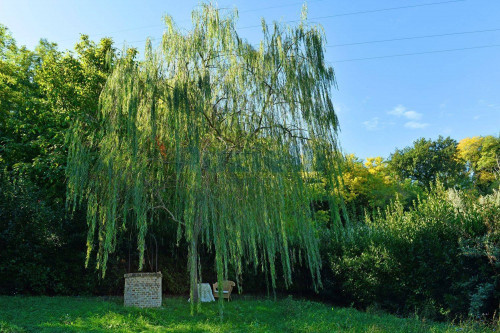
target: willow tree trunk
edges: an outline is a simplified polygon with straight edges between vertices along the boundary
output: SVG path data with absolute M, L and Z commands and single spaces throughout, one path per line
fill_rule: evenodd
M 198 286 L 199 280 L 199 267 L 198 260 L 199 262 L 198 245 L 198 239 L 200 232 L 201 220 L 201 216 L 196 216 L 196 222 L 193 226 L 192 237 L 190 244 L 188 256 L 189 256 L 188 263 L 189 263 L 190 279 L 190 296 L 191 302 L 198 302 L 199 298 L 199 290 Z
M 190 284 L 191 296 L 190 298 L 192 302 L 198 302 L 198 298 L 199 298 L 197 285 L 198 283 L 198 270 L 197 263 L 198 259 L 197 244 L 197 240 L 192 240 L 189 251 L 189 256 Z

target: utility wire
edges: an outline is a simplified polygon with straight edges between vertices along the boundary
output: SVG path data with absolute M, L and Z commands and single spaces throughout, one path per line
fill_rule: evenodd
M 449 36 L 480 33 L 500 31 L 500 27 L 496 29 L 492 29 L 480 30 L 471 31 L 457 32 L 441 34 L 425 35 L 420 36 L 404 37 L 389 39 L 378 40 L 368 41 L 349 43 L 338 44 L 326 45 L 326 47 L 339 47 L 357 45 L 388 42 L 397 41 L 408 40 L 428 38 Z
M 282 5 L 273 6 L 256 8 L 246 10 L 238 11 L 238 13 L 245 13 L 258 11 L 263 10 L 267 10 L 287 7 L 304 4 L 306 2 L 293 2 L 295 3 L 290 3 Z M 157 24 L 153 25 L 142 26 L 133 28 L 128 28 L 107 33 L 102 33 L 94 36 L 106 36 L 106 35 L 118 33 L 130 31 L 139 30 L 158 27 L 164 27 L 164 24 Z M 306 3 L 319 2 L 326 0 L 310 0 Z M 65 41 L 74 40 L 72 39 L 64 39 L 59 42 Z M 182 20 L 181 22 L 186 22 L 191 20 Z M 218 8 L 221 9 L 233 9 L 231 8 Z M 144 39 L 140 41 L 145 41 Z
M 309 20 L 316 20 L 347 16 L 372 13 L 421 7 L 454 3 L 468 1 L 466 0 L 450 0 L 446 1 L 434 2 L 414 5 L 393 7 L 352 12 L 309 18 Z M 336 47 L 387 42 L 394 41 L 418 39 L 439 37 L 468 34 L 491 32 L 500 31 L 500 29 L 486 29 L 484 30 L 469 31 L 450 33 L 418 36 L 404 37 L 389 39 L 368 41 L 349 43 L 328 45 L 325 47 Z M 430 51 L 409 53 L 380 56 L 360 58 L 346 59 L 335 61 L 333 63 L 349 62 L 367 60 L 381 59 L 399 57 L 418 55 L 450 52 L 475 49 L 480 49 L 496 47 L 500 47 L 500 44 L 492 44 L 480 46 Z M 267 7 L 242 11 L 239 13 L 285 7 L 295 5 L 300 3 L 299 3 Z M 135 28 L 125 29 L 116 32 L 128 31 L 152 27 L 158 27 L 158 25 Z M 262 25 L 254 25 L 252 26 L 241 27 L 238 29 L 246 29 L 258 27 Z M 287 20 L 280 23 L 285 23 L 297 22 L 301 20 Z M 134 41 L 129 43 L 145 42 L 147 39 Z M 314 1 L 324 1 L 322 0 L 311 0 Z M 156 38 L 149 38 L 154 41 Z
M 352 12 L 336 14 L 327 16 L 308 18 L 308 20 L 314 20 L 337 17 L 355 15 L 378 12 L 396 10 L 414 8 L 428 6 L 454 3 L 468 1 L 466 0 L 447 0 L 449 1 L 444 1 L 427 3 L 414 5 L 394 7 L 385 8 Z M 352 43 L 335 45 L 327 46 L 328 47 L 332 47 L 370 43 L 390 41 L 391 40 L 383 40 L 381 41 L 372 41 L 356 43 Z M 417 37 L 412 37 L 397 39 L 393 39 L 396 40 L 413 39 L 422 38 L 435 37 L 433 36 Z M 248 29 L 252 28 L 261 27 L 261 25 L 253 25 L 251 26 L 241 27 L 237 29 Z M 281 23 L 287 23 L 298 22 L 301 20 L 290 20 L 286 21 L 282 21 Z M 133 41 L 129 43 L 135 43 L 144 42 L 148 39 L 144 39 L 143 40 Z M 458 33 L 454 33 L 452 34 L 474 33 L 476 32 L 460 32 Z M 496 29 L 492 29 L 491 31 L 496 31 Z M 444 37 L 448 34 L 443 34 Z M 315 0 L 318 1 L 324 1 L 322 0 Z M 274 7 L 280 7 L 279 5 Z M 254 10 L 260 10 L 259 8 Z M 434 36 L 436 37 L 439 35 Z
M 357 61 L 368 60 L 400 57 L 418 55 L 440 53 L 458 51 L 476 49 L 480 49 L 496 47 L 500 47 L 500 44 L 491 44 L 487 45 L 472 47 L 466 47 L 462 48 L 450 49 L 430 51 L 410 53 L 398 54 L 381 56 L 371 57 L 360 58 L 346 59 L 336 61 L 332 61 L 332 63 L 350 62 Z
M 335 61 L 327 61 L 328 64 L 340 63 L 345 62 L 350 62 L 368 60 L 382 59 L 400 57 L 418 55 L 433 54 L 450 52 L 467 50 L 480 49 L 491 48 L 496 47 L 500 47 L 500 44 L 490 44 L 488 45 L 484 45 L 471 47 L 467 47 L 450 49 L 438 50 L 430 51 L 416 52 L 399 54 L 395 54 L 379 56 L 359 58 L 344 59 Z M 221 53 L 221 55 L 231 55 L 231 53 Z
M 355 15 L 379 12 L 395 10 L 428 6 L 461 2 L 468 1 L 466 0 L 447 0 L 449 1 L 434 2 L 414 5 L 394 7 L 384 8 L 379 9 L 358 11 L 325 16 L 319 17 L 309 18 L 309 20 L 316 20 L 321 19 Z M 106 33 L 102 33 L 94 36 L 105 36 L 117 33 L 125 32 L 158 27 L 162 27 L 165 25 L 159 24 L 151 25 L 124 29 Z M 283 5 L 266 7 L 262 7 L 258 8 L 240 11 L 240 13 L 251 12 L 255 11 L 286 7 L 303 3 L 296 2 Z M 261 27 L 261 25 L 254 25 L 237 28 L 239 29 L 248 29 L 252 28 Z M 301 20 L 288 20 L 281 23 L 288 23 L 297 22 Z M 314 2 L 324 1 L 325 0 L 311 0 L 307 3 Z M 59 41 L 59 42 L 73 40 L 68 38 Z M 144 40 L 136 41 L 134 42 L 143 42 L 147 40 L 145 38 Z
M 454 3 L 468 1 L 466 0 L 447 0 L 449 1 L 434 2 L 414 5 L 393 7 L 377 9 L 352 12 L 343 13 L 331 15 L 323 16 L 308 18 L 308 20 L 316 20 L 333 18 L 338 17 L 355 15 L 372 13 L 379 12 L 396 10 L 414 8 L 437 5 Z M 246 29 L 258 27 L 261 27 L 261 25 L 254 25 L 238 28 L 241 29 Z M 296 20 L 291 20 L 283 21 L 282 23 L 300 22 L 297 18 Z
M 419 39 L 442 37 L 460 35 L 482 33 L 493 32 L 500 31 L 500 28 L 496 28 L 492 29 L 488 29 L 468 31 L 454 32 L 448 33 L 427 35 L 417 36 L 403 37 L 388 39 L 375 40 L 350 43 L 331 44 L 325 46 L 329 48 L 359 45 L 388 42 L 397 41 Z M 128 43 L 137 43 L 146 41 L 147 39 L 132 41 Z M 151 38 L 152 41 L 157 40 L 162 38 Z M 259 45 L 252 45 L 256 47 Z
M 259 8 L 246 10 L 240 11 L 238 12 L 241 13 L 254 12 L 256 11 L 273 9 L 286 7 L 298 5 L 301 5 L 305 3 L 308 4 L 313 2 L 317 2 L 324 1 L 326 0 L 308 0 L 310 1 L 302 2 L 289 3 L 287 4 L 274 6 L 266 7 Z

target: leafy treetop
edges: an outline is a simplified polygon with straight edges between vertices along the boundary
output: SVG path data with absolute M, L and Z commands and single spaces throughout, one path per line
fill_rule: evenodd
M 115 248 L 117 231 L 126 228 L 136 228 L 138 236 L 138 248 L 142 257 L 146 232 L 150 223 L 177 223 L 179 240 L 189 243 L 189 262 L 192 296 L 196 297 L 199 266 L 198 251 L 201 244 L 215 253 L 215 263 L 219 282 L 228 277 L 230 268 L 238 280 L 244 265 L 250 264 L 269 273 L 274 287 L 276 276 L 276 263 L 280 259 L 285 283 L 291 283 L 291 265 L 299 259 L 308 266 L 315 285 L 320 283 L 320 257 L 313 223 L 315 216 L 310 205 L 313 195 L 308 183 L 319 174 L 325 177 L 327 187 L 336 187 L 338 174 L 337 119 L 330 96 L 335 80 L 333 69 L 324 62 L 324 36 L 320 27 L 309 25 L 304 17 L 296 27 L 262 23 L 263 39 L 256 49 L 236 33 L 236 11 L 226 14 L 209 5 L 193 12 L 193 29 L 187 33 L 182 32 L 169 16 L 165 18 L 166 28 L 160 48 L 154 51 L 148 42 L 144 61 L 135 61 L 131 55 L 120 58 L 100 97 L 99 127 L 93 132 L 81 118 L 74 122 L 67 170 L 69 198 L 74 205 L 85 199 L 89 226 L 88 253 L 92 251 L 96 232 L 98 241 L 97 259 L 104 273 L 108 256 Z M 330 196 L 332 216 L 339 216 L 335 198 Z

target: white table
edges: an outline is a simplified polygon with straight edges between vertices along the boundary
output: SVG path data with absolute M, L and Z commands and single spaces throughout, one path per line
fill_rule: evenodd
M 212 289 L 209 283 L 201 283 L 199 284 L 198 285 L 198 296 L 200 300 L 200 302 L 210 302 L 215 301 L 215 299 L 212 292 Z

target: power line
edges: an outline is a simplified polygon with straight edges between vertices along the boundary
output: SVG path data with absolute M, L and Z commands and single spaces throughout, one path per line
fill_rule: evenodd
M 451 52 L 458 51 L 478 49 L 483 49 L 487 48 L 500 47 L 500 44 L 491 44 L 489 45 L 484 45 L 472 47 L 467 47 L 451 49 L 438 50 L 430 51 L 418 52 L 398 54 L 387 55 L 370 57 L 359 58 L 345 59 L 334 61 L 327 61 L 329 64 L 345 62 L 352 62 L 357 61 L 370 60 L 390 58 L 409 56 L 418 55 L 431 54 Z
M 118 30 L 111 32 L 98 34 L 97 36 L 105 36 L 109 34 L 121 33 L 122 32 L 132 31 L 146 29 L 151 28 L 162 27 L 165 25 L 161 24 L 157 24 L 153 25 L 150 25 L 132 28 L 129 28 Z M 282 5 L 263 7 L 251 9 L 239 11 L 239 13 L 255 12 L 256 11 L 273 9 L 280 8 L 288 7 L 302 4 L 305 2 L 297 2 L 293 3 L 290 3 Z M 326 1 L 324 0 L 310 0 L 306 3 Z M 73 40 L 74 39 L 62 39 L 64 40 L 60 40 L 60 42 L 64 41 Z M 191 20 L 183 20 L 179 22 L 186 22 Z M 221 9 L 232 9 L 230 8 L 218 8 Z M 140 41 L 144 41 L 146 40 L 142 40 Z
M 336 61 L 332 61 L 332 63 L 350 62 L 357 61 L 368 60 L 379 59 L 399 57 L 417 55 L 429 54 L 449 52 L 467 50 L 476 49 L 480 49 L 496 47 L 500 47 L 500 44 L 489 44 L 491 45 L 487 45 L 472 47 L 466 47 L 462 48 L 450 49 L 430 51 L 410 53 L 398 54 L 381 56 L 371 57 L 360 58 L 346 59 Z
M 352 12 L 338 14 L 319 17 L 308 18 L 308 20 L 314 20 L 337 17 L 355 15 L 371 13 L 379 12 L 396 10 L 414 8 L 428 6 L 446 4 L 468 1 L 466 0 L 447 0 L 449 1 L 434 2 L 414 5 L 393 7 L 377 9 Z M 261 25 L 253 25 L 251 26 L 241 27 L 237 29 L 246 29 L 258 27 L 261 27 Z M 350 44 L 344 44 L 328 46 L 327 47 L 339 46 L 350 45 L 354 45 L 359 43 L 354 43 Z M 297 22 L 301 20 L 288 20 L 281 23 L 286 23 Z M 401 40 L 405 39 L 428 38 L 426 37 L 410 37 L 406 38 L 402 38 Z M 359 44 L 369 43 L 382 42 L 383 41 L 371 41 L 367 42 L 360 42 Z M 133 43 L 144 42 L 148 39 L 136 41 L 130 42 Z M 461 34 L 460 32 L 455 34 Z M 259 8 L 255 10 L 260 10 Z M 397 38 L 393 40 L 398 40 Z M 321 1 L 323 0 L 316 0 Z
M 453 32 L 449 33 L 426 35 L 418 36 L 402 37 L 387 39 L 375 40 L 350 43 L 335 44 L 325 45 L 329 48 L 357 45 L 362 45 L 367 44 L 388 42 L 397 41 L 419 39 L 432 38 L 459 35 L 471 34 L 493 32 L 500 31 L 500 28 L 495 28 L 493 29 L 489 29 L 469 31 Z M 146 41 L 147 39 L 142 40 L 138 40 L 129 42 L 130 43 L 137 43 Z M 153 41 L 161 38 L 151 38 Z
M 266 10 L 280 8 L 287 7 L 304 4 L 304 2 L 294 2 L 296 3 L 292 3 L 281 5 L 266 7 L 264 7 L 240 11 L 238 12 L 241 13 L 253 12 L 261 10 Z M 314 2 L 326 1 L 324 0 L 310 0 L 306 2 L 308 3 L 307 4 Z
M 308 20 L 314 20 L 330 18 L 363 14 L 372 13 L 395 10 L 414 8 L 428 6 L 461 2 L 468 1 L 466 0 L 447 0 L 449 1 L 434 2 L 414 5 L 394 7 L 384 8 L 369 10 L 358 11 L 318 17 L 308 18 Z M 98 34 L 97 36 L 104 36 L 112 34 L 130 31 L 152 28 L 159 27 L 163 27 L 164 25 L 157 24 L 155 25 L 141 26 L 141 27 L 122 29 L 111 32 Z M 241 11 L 239 12 L 241 13 L 278 8 L 286 7 L 296 5 L 301 3 L 297 2 L 295 3 L 276 6 L 263 7 Z M 239 29 L 248 29 L 252 28 L 261 27 L 261 25 L 254 25 L 237 28 Z M 284 21 L 281 23 L 287 23 L 298 22 L 301 20 L 292 20 Z M 323 1 L 325 0 L 311 0 L 308 2 L 316 2 Z M 74 39 L 64 39 L 58 42 L 72 40 Z M 133 42 L 143 42 L 148 39 L 137 41 Z M 185 22 L 185 20 L 180 22 Z
M 414 5 L 404 6 L 393 7 L 377 9 L 360 11 L 344 13 L 337 14 L 331 15 L 308 18 L 308 20 L 316 20 L 332 18 L 338 17 L 355 15 L 373 13 L 379 12 L 396 10 L 414 8 L 437 5 L 454 3 L 468 1 L 466 0 L 447 0 L 449 1 L 434 2 Z M 249 26 L 238 28 L 241 29 L 246 29 L 258 27 L 261 27 L 261 25 L 252 25 L 254 26 Z M 283 23 L 299 22 L 301 20 L 289 20 L 287 21 L 283 21 Z
M 325 47 L 337 47 L 357 45 L 388 42 L 406 40 L 418 39 L 438 37 L 458 35 L 471 34 L 478 33 L 491 32 L 500 31 L 500 27 L 496 29 L 491 29 L 471 31 L 457 32 L 440 34 L 426 35 L 420 36 L 404 37 L 389 39 L 376 40 L 350 43 L 336 44 L 328 45 Z

